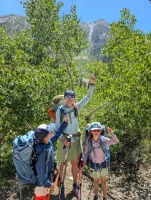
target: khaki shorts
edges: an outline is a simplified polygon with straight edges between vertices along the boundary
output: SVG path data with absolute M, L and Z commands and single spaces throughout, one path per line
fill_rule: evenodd
M 80 139 L 76 140 L 74 140 L 76 141 L 71 143 L 71 147 L 68 152 L 67 161 L 77 160 L 78 158 L 78 157 L 82 151 L 80 141 Z M 60 138 L 59 140 L 59 145 L 57 151 L 57 158 L 59 162 L 63 162 L 65 158 L 65 149 L 63 149 L 64 145 L 64 144 Z
M 93 178 L 97 178 L 104 177 L 108 175 L 108 168 L 101 168 L 101 169 L 95 172 L 93 168 L 92 171 L 92 173 L 91 174 Z

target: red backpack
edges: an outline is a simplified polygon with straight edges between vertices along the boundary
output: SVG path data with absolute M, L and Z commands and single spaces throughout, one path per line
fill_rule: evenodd
M 61 106 L 65 103 L 64 99 L 64 95 L 58 95 L 54 97 L 50 105 L 51 105 L 51 107 L 48 111 L 48 113 L 50 117 L 51 118 L 53 123 L 57 122 L 56 121 L 56 111 L 59 107 L 61 112 L 60 122 L 61 121 L 62 122 L 64 114 L 64 110 L 60 108 L 62 107 Z

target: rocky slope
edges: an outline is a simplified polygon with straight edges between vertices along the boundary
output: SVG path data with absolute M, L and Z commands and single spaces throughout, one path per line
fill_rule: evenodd
M 30 26 L 26 20 L 27 18 L 28 17 L 15 15 L 11 14 L 13 15 L 8 15 L 0 16 L 0 26 L 3 26 L 9 36 L 13 36 L 16 32 L 20 32 L 21 30 L 25 30 L 30 28 Z

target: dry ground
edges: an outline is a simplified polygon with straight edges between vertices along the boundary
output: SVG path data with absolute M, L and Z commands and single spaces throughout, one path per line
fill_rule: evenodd
M 137 175 L 133 174 L 134 175 L 129 176 L 128 171 L 126 175 L 123 173 L 123 169 L 119 170 L 118 171 L 113 173 L 112 166 L 111 168 L 111 172 L 108 178 L 107 185 L 108 183 L 108 200 L 151 200 L 151 167 L 146 169 L 142 168 L 138 171 Z M 0 190 L 0 199 L 3 200 L 18 200 L 19 198 L 19 191 L 18 182 L 14 179 L 10 179 L 9 181 L 8 179 L 6 186 L 1 187 Z M 93 183 L 92 179 L 88 173 L 87 175 L 83 173 L 82 190 L 82 200 L 93 200 Z M 71 166 L 69 163 L 68 166 L 66 178 L 65 182 L 66 192 L 66 200 L 72 200 L 76 199 L 73 196 L 72 191 L 71 193 L 72 188 L 71 171 Z M 23 189 L 23 200 L 33 200 L 33 191 L 34 187 L 25 186 Z M 58 198 L 57 194 L 58 192 L 57 188 L 55 188 L 54 193 L 51 197 L 51 200 L 57 200 Z M 101 189 L 101 184 L 100 187 L 100 199 L 102 200 Z

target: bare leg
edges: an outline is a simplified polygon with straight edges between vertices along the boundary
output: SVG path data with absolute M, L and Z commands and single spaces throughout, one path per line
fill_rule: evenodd
M 67 167 L 67 164 L 64 166 L 64 163 L 61 163 L 61 165 L 60 165 L 60 178 L 61 178 L 61 182 L 64 182 L 65 176 L 66 175 L 66 167 Z M 65 173 L 63 174 L 63 173 Z M 65 168 L 64 167 L 65 167 Z M 63 176 L 63 177 L 62 176 Z
M 99 188 L 99 178 L 94 178 L 94 196 L 98 196 Z
M 100 179 L 101 181 L 102 189 L 103 197 L 106 198 L 107 198 L 107 188 L 106 179 L 106 175 L 105 177 L 101 177 Z
M 77 183 L 78 167 L 77 169 L 78 161 L 76 160 L 72 160 L 71 162 L 72 166 L 71 170 L 73 178 L 73 183 Z

